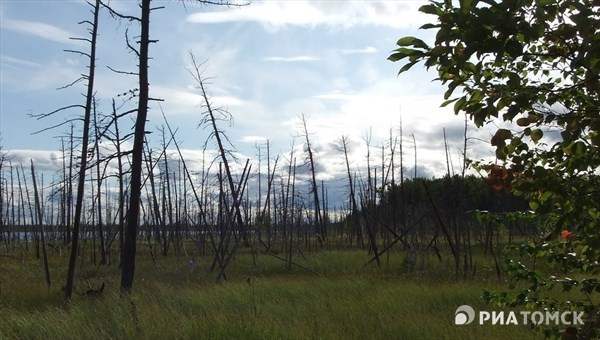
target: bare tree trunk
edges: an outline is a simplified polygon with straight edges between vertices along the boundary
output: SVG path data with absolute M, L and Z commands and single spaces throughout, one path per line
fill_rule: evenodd
M 30 224 L 34 225 L 36 223 L 35 220 L 36 216 L 34 213 L 29 191 L 29 188 L 27 184 L 27 179 L 25 174 L 23 165 L 21 164 L 20 163 L 21 172 L 25 189 L 25 192 L 27 200 L 27 204 L 29 212 L 30 220 L 31 218 Z M 37 243 L 37 232 L 33 231 L 34 235 L 35 243 Z M 38 251 L 39 249 L 36 245 L 36 257 L 39 258 L 39 253 Z M 24 223 L 27 224 L 27 221 L 24 216 Z
M 236 221 L 239 228 L 239 234 L 234 234 L 235 241 L 232 249 L 227 258 L 222 262 L 222 266 L 216 280 L 218 283 L 222 279 L 229 261 L 235 253 L 240 240 L 245 238 L 246 232 L 240 210 L 240 202 L 245 184 L 244 177 L 249 176 L 246 172 L 247 163 L 241 178 L 238 188 L 236 188 L 227 156 L 228 151 L 225 148 L 222 138 L 224 134 L 217 125 L 217 114 L 230 116 L 227 111 L 218 108 L 214 109 L 210 101 L 204 85 L 204 80 L 200 73 L 200 65 L 196 63 L 194 55 L 190 53 L 193 68 L 188 69 L 188 71 L 196 81 L 201 92 L 206 110 L 203 122 L 211 126 L 213 132 L 212 135 L 216 141 L 229 189 L 232 199 L 231 208 L 227 208 L 226 224 L 228 228 L 228 233 L 230 234 L 231 227 Z M 230 235 L 225 235 L 228 239 Z
M 71 179 L 67 177 L 66 154 L 65 149 L 64 138 L 61 138 L 62 165 L 63 176 L 62 181 L 63 181 L 62 186 L 61 202 L 60 211 L 60 216 L 61 216 L 59 225 L 65 227 L 67 226 L 66 221 L 67 190 L 67 184 Z M 64 244 L 66 244 L 67 239 L 65 231 L 64 238 Z
M 185 175 L 188 180 L 193 194 L 198 205 L 199 213 L 199 224 L 200 224 L 206 221 L 206 216 L 204 208 L 204 205 L 199 197 L 190 174 L 178 144 L 175 138 L 175 134 L 171 128 L 163 112 L 163 117 L 165 121 L 165 124 L 170 133 L 171 139 L 174 143 L 180 159 L 183 165 L 183 171 Z M 213 240 L 212 236 L 212 232 L 208 229 L 210 239 Z M 201 168 L 204 169 L 204 166 Z
M 463 161 L 461 177 L 463 178 L 465 177 L 465 173 L 467 166 L 468 162 L 467 157 L 467 149 L 468 135 L 467 137 L 468 131 L 468 117 L 465 113 L 464 130 L 464 142 L 462 155 L 463 157 Z
M 46 246 L 44 229 L 43 222 L 43 214 L 41 205 L 40 200 L 40 196 L 38 195 L 38 191 L 37 184 L 33 162 L 31 159 L 31 170 L 32 178 L 34 193 L 34 199 L 36 208 L 37 224 L 39 226 L 41 235 L 41 241 L 43 261 L 46 283 L 49 289 L 51 285 L 51 281 L 49 269 L 48 264 L 47 250 Z
M 171 194 L 171 186 L 169 172 L 169 168 L 167 150 L 167 146 L 165 138 L 165 132 L 163 128 L 162 132 L 163 146 L 164 171 L 163 196 L 163 207 L 167 208 L 166 214 L 162 213 L 164 218 L 168 217 L 170 233 L 168 238 L 170 241 L 173 237 L 173 234 L 176 233 L 173 221 L 173 210 Z M 166 250 L 162 255 L 167 255 Z M 175 250 L 177 253 L 177 246 L 175 246 Z M 175 244 L 177 242 L 175 239 Z
M 3 193 L 4 183 L 2 173 L 5 158 L 5 154 L 2 152 L 2 148 L 0 144 L 0 237 L 1 239 L 1 234 L 4 229 L 3 227 L 4 225 L 4 198 Z M 6 210 L 6 214 L 8 215 L 8 207 Z M 12 171 L 11 173 L 11 178 L 12 176 Z M 9 201 L 8 198 L 7 201 Z
M 165 257 L 167 254 L 167 247 L 168 249 L 166 230 L 163 214 L 161 214 L 156 192 L 156 187 L 154 177 L 153 170 L 154 163 L 152 157 L 152 151 L 146 143 L 146 166 L 148 174 L 148 178 L 150 182 L 150 190 L 149 205 L 151 206 L 150 210 L 150 214 L 154 216 L 153 221 L 155 228 L 156 238 L 161 245 L 161 252 Z
M 369 240 L 369 252 L 373 252 L 376 263 L 379 268 L 381 266 L 377 244 L 376 232 L 373 227 L 367 215 L 367 212 L 374 207 L 375 203 L 376 185 L 376 168 L 375 171 L 375 179 L 371 174 L 370 155 L 371 131 L 365 136 L 363 138 L 367 147 L 367 184 L 360 196 L 361 202 L 361 212 Z
M 25 200 L 23 194 L 23 190 L 21 182 L 21 177 L 18 166 L 16 169 L 18 186 L 19 194 L 19 198 L 18 215 L 19 213 L 18 221 L 19 225 L 23 225 L 24 231 L 25 252 L 28 253 L 29 249 L 28 244 L 29 244 L 29 240 L 27 222 L 25 215 Z M 21 167 L 22 169 L 22 164 Z M 25 177 L 24 180 L 25 182 Z
M 89 69 L 85 109 L 84 116 L 83 132 L 81 148 L 81 154 L 77 193 L 75 211 L 75 215 L 72 236 L 71 251 L 70 255 L 65 294 L 67 300 L 70 300 L 72 296 L 79 237 L 85 181 L 85 174 L 87 166 L 87 151 L 89 139 L 89 133 L 94 91 L 95 61 L 96 63 L 96 41 L 97 35 L 100 0 L 96 0 L 93 12 L 94 17 L 91 29 L 91 34 L 89 60 Z
M 124 236 L 123 259 L 120 288 L 122 293 L 130 293 L 132 288 L 135 270 L 135 262 L 137 245 L 136 243 L 140 209 L 141 185 L 145 132 L 145 126 L 148 112 L 149 92 L 148 67 L 150 37 L 149 39 L 150 16 L 151 11 L 150 0 L 141 0 L 141 18 L 139 18 L 141 29 L 138 56 L 138 62 L 139 68 L 138 72 L 139 82 L 138 104 L 132 153 L 130 188 L 129 210 L 127 216 L 127 226 Z
M 400 217 L 402 226 L 406 226 L 407 224 L 406 199 L 405 201 L 404 173 L 404 166 L 403 159 L 404 155 L 403 146 L 403 128 L 402 121 L 400 118 L 399 134 L 400 134 L 399 138 L 400 142 L 399 144 L 400 168 L 400 188 L 399 192 L 400 198 Z
M 113 120 L 115 128 L 115 134 L 114 143 L 116 151 L 117 165 L 118 170 L 119 192 L 118 223 L 119 245 L 119 249 L 120 259 L 119 266 L 122 267 L 123 255 L 124 233 L 125 203 L 124 182 L 123 167 L 120 135 L 118 125 L 118 118 L 115 105 L 115 101 L 113 98 L 112 102 L 112 106 Z
M 306 122 L 307 120 L 304 114 L 301 118 L 307 147 L 308 158 L 311 176 L 311 190 L 313 195 L 314 205 L 315 213 L 314 211 L 315 220 L 315 224 L 318 240 L 322 243 L 326 237 L 322 218 L 320 209 L 319 196 L 316 179 L 315 163 L 311 146 Z
M 73 126 L 71 123 L 70 130 L 69 158 L 68 178 L 67 199 L 66 205 L 67 203 L 67 216 L 66 220 L 67 226 L 72 226 L 72 218 L 73 188 L 73 168 L 74 148 L 73 137 L 74 135 L 73 130 Z M 70 242 L 72 238 L 72 233 L 68 227 L 67 229 L 67 241 Z
M 354 185 L 350 169 L 350 164 L 348 154 L 348 142 L 347 137 L 342 135 L 339 146 L 343 152 L 345 161 L 348 179 L 349 191 L 351 210 L 352 224 L 351 228 L 356 234 L 357 239 L 357 243 L 360 247 L 364 247 L 364 243 L 362 233 L 362 228 L 360 227 L 360 223 L 358 219 L 358 215 L 359 213 L 354 190 Z
M 292 150 L 293 166 L 291 163 L 290 167 L 292 171 L 287 175 L 292 177 L 291 192 L 291 208 L 290 225 L 289 246 L 289 250 L 287 266 L 288 271 L 291 270 L 292 263 L 293 245 L 293 237 L 294 229 L 293 227 L 295 223 L 294 218 L 295 202 L 295 198 L 296 166 L 296 158 L 293 157 L 293 152 Z M 288 182 L 289 185 L 289 179 Z
M 414 175 L 413 179 L 416 179 L 417 177 L 417 165 L 418 167 L 417 158 L 417 146 L 415 136 L 414 134 L 411 134 L 413 140 L 414 148 Z
M 443 128 L 443 137 L 444 141 L 445 153 L 447 169 L 447 175 L 450 180 L 451 175 L 450 162 L 449 155 L 449 151 L 447 141 L 445 128 Z
M 103 226 L 102 209 L 102 198 L 101 200 L 102 192 L 102 181 L 103 175 L 100 170 L 100 145 L 99 124 L 97 119 L 96 106 L 94 103 L 93 108 L 94 123 L 95 139 L 96 163 L 96 167 L 97 195 L 97 222 L 98 232 L 100 244 L 100 253 L 101 257 L 100 261 L 100 265 L 106 265 L 107 261 L 106 258 L 106 254 L 104 234 Z

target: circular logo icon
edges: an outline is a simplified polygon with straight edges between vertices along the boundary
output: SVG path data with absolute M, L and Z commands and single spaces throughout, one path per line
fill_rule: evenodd
M 465 325 L 469 324 L 474 320 L 475 316 L 475 312 L 473 308 L 471 306 L 467 305 L 461 305 L 456 309 L 455 316 L 455 325 Z

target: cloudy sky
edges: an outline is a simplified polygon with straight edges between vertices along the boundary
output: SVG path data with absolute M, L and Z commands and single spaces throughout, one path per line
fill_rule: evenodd
M 301 154 L 304 140 L 296 137 L 302 132 L 299 117 L 305 114 L 321 180 L 343 178 L 344 171 L 341 154 L 334 146 L 342 135 L 349 136 L 352 166 L 359 171 L 366 161 L 365 136 L 370 135 L 373 149 L 389 144 L 390 130 L 396 136 L 402 122 L 407 172 L 413 174 L 413 135 L 417 145 L 419 176 L 441 176 L 446 172 L 443 133 L 445 127 L 453 163 L 459 172 L 459 150 L 463 140 L 464 117 L 454 116 L 450 110 L 440 108 L 444 88 L 430 81 L 436 76 L 417 65 L 408 73 L 397 75 L 400 65 L 386 60 L 400 36 L 417 35 L 430 43 L 434 37 L 431 32 L 419 31 L 418 27 L 433 19 L 417 11 L 424 1 L 255 1 L 243 8 L 199 6 L 190 1 L 153 1 L 153 6 L 165 6 L 151 14 L 151 38 L 160 41 L 150 46 L 150 97 L 165 99 L 161 105 L 170 124 L 178 129 L 177 136 L 190 158 L 197 156 L 210 131 L 198 127 L 202 117 L 201 100 L 193 79 L 186 70 L 190 63 L 190 51 L 200 61 L 205 61 L 203 75 L 211 78 L 208 88 L 213 104 L 227 109 L 234 119 L 222 126 L 241 158 L 257 159 L 257 144 L 264 145 L 266 139 L 270 139 L 272 156 L 289 154 L 292 142 Z M 87 27 L 77 22 L 91 19 L 90 6 L 82 1 L 55 1 L 1 0 L 0 5 L 0 130 L 3 149 L 12 153 L 14 161 L 27 161 L 31 158 L 48 171 L 60 164 L 56 157 L 67 126 L 33 135 L 37 130 L 63 122 L 82 113 L 71 109 L 42 121 L 33 120 L 29 114 L 43 114 L 64 106 L 83 103 L 84 83 L 62 90 L 56 89 L 70 83 L 86 72 L 87 60 L 66 50 L 86 50 L 86 44 L 69 37 L 86 37 Z M 110 115 L 112 97 L 122 102 L 123 94 L 136 87 L 134 77 L 115 74 L 109 68 L 135 72 L 136 61 L 125 45 L 125 31 L 134 38 L 139 29 L 136 25 L 113 19 L 105 10 L 100 17 L 97 86 L 98 112 Z M 138 15 L 137 1 L 113 1 L 109 4 L 125 15 Z M 148 130 L 156 131 L 163 123 L 160 107 L 153 103 L 149 114 Z M 473 139 L 470 143 L 472 157 L 479 158 L 492 155 L 485 144 Z M 489 132 L 470 129 L 469 136 L 489 140 Z M 151 143 L 159 147 L 160 134 L 150 134 Z M 124 130 L 132 126 L 131 119 L 122 122 Z M 381 163 L 378 155 L 372 162 Z

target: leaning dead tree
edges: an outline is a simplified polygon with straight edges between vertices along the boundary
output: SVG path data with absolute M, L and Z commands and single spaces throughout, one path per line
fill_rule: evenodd
M 202 64 L 197 63 L 193 54 L 190 53 L 192 67 L 187 69 L 195 81 L 203 99 L 204 117 L 199 126 L 208 125 L 212 130 L 210 137 L 214 138 L 218 149 L 220 162 L 225 173 L 225 178 L 220 180 L 227 182 L 232 201 L 230 207 L 226 207 L 228 212 L 225 216 L 225 230 L 220 234 L 221 236 L 217 250 L 215 250 L 215 260 L 219 263 L 220 270 L 216 280 L 219 283 L 225 276 L 225 271 L 240 242 L 245 236 L 246 231 L 244 227 L 244 223 L 240 209 L 240 203 L 245 187 L 246 182 L 250 173 L 250 168 L 247 161 L 238 185 L 235 184 L 229 160 L 231 153 L 224 145 L 229 140 L 217 124 L 219 120 L 232 118 L 230 113 L 223 109 L 219 108 L 214 108 L 205 87 L 206 80 L 201 73 Z M 234 239 L 232 249 L 228 249 L 232 235 Z M 237 222 L 238 229 L 233 228 Z
M 306 141 L 307 161 L 310 169 L 311 181 L 311 191 L 313 195 L 314 212 L 315 220 L 315 230 L 319 241 L 322 242 L 324 241 L 326 232 L 321 212 L 321 207 L 319 202 L 319 198 L 318 187 L 316 179 L 315 162 L 313 153 L 309 137 L 309 134 L 307 126 L 307 119 L 305 115 L 301 115 L 301 122 L 303 131 L 303 135 Z
M 41 205 L 41 197 L 43 197 L 43 193 L 39 193 L 38 190 L 34 167 L 33 160 L 31 160 L 31 171 L 34 193 L 34 197 L 36 216 L 35 220 L 40 229 L 42 252 L 43 260 L 45 277 L 48 288 L 51 286 L 51 281 L 48 263 L 47 249 L 43 221 L 43 211 Z

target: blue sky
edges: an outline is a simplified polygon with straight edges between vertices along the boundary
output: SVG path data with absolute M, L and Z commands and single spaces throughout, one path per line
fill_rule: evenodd
M 301 132 L 299 118 L 303 113 L 308 119 L 307 123 L 319 168 L 319 177 L 325 181 L 344 177 L 342 157 L 334 146 L 342 134 L 350 139 L 352 166 L 360 171 L 366 160 L 365 136 L 371 133 L 371 146 L 376 149 L 389 142 L 390 129 L 396 133 L 402 120 L 406 158 L 413 160 L 413 133 L 418 147 L 419 176 L 442 176 L 446 170 L 442 130 L 446 128 L 453 163 L 458 172 L 460 161 L 459 154 L 463 136 L 464 118 L 440 107 L 444 89 L 431 81 L 437 75 L 417 65 L 410 72 L 397 76 L 400 65 L 386 61 L 398 38 L 414 34 L 430 42 L 433 34 L 417 28 L 432 19 L 417 11 L 423 1 L 255 1 L 243 8 L 199 6 L 187 1 L 184 7 L 180 1 L 153 1 L 153 6 L 165 6 L 163 10 L 153 11 L 151 21 L 151 37 L 160 41 L 150 46 L 150 96 L 163 99 L 162 107 L 171 125 L 178 128 L 177 136 L 188 158 L 196 160 L 210 131 L 196 127 L 201 119 L 200 98 L 192 78 L 186 70 L 190 63 L 189 52 L 193 52 L 197 60 L 206 61 L 203 75 L 212 78 L 209 88 L 213 104 L 227 108 L 234 120 L 223 126 L 241 159 L 249 158 L 255 163 L 257 155 L 256 145 L 270 139 L 272 154 L 288 155 L 295 136 Z M 0 5 L 0 130 L 3 148 L 11 154 L 15 162 L 32 159 L 47 171 L 61 165 L 56 156 L 60 147 L 60 135 L 65 135 L 66 127 L 33 135 L 35 131 L 79 115 L 78 111 L 62 112 L 48 120 L 36 121 L 27 115 L 45 113 L 66 105 L 83 103 L 83 84 L 57 91 L 86 72 L 87 60 L 75 54 L 63 52 L 66 48 L 86 50 L 87 46 L 68 37 L 86 37 L 86 27 L 77 22 L 91 19 L 90 6 L 82 1 L 53 1 L 1 0 Z M 126 28 L 132 37 L 139 31 L 137 26 L 112 19 L 105 10 L 101 15 L 98 58 L 97 95 L 99 112 L 109 115 L 111 99 L 135 87 L 136 78 L 113 74 L 106 66 L 126 71 L 135 71 L 135 57 L 125 49 L 124 38 Z M 129 15 L 137 15 L 137 1 L 110 1 L 115 9 Z M 489 157 L 492 153 L 484 144 L 473 138 L 469 151 L 474 158 Z M 159 107 L 152 105 L 147 130 L 155 131 L 163 124 Z M 470 129 L 470 137 L 489 140 L 489 131 Z M 295 138 L 294 145 L 300 155 L 303 149 L 303 139 Z M 157 148 L 161 137 L 157 133 L 150 135 L 150 140 Z M 373 162 L 379 164 L 380 151 L 373 149 Z M 412 174 L 411 163 L 404 167 Z M 123 129 L 132 127 L 124 121 Z

